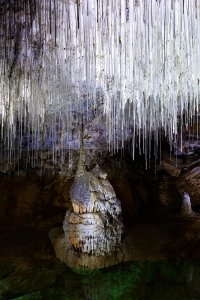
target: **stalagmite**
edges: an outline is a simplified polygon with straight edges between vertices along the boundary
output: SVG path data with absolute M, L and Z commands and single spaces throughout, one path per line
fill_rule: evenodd
M 82 128 L 80 138 L 80 154 L 77 171 L 72 185 L 70 191 L 70 196 L 72 204 L 72 211 L 67 211 L 63 225 L 66 243 L 66 249 L 84 254 L 99 256 L 112 255 L 112 253 L 118 251 L 121 243 L 121 238 L 123 226 L 121 220 L 121 203 L 116 197 L 116 195 L 110 183 L 106 178 L 107 174 L 97 165 L 90 172 L 86 171 L 84 160 L 83 133 L 83 126 Z
M 150 150 L 152 136 L 155 140 L 154 152 L 156 156 L 159 139 L 162 131 L 167 136 L 171 145 L 177 140 L 178 124 L 188 125 L 199 110 L 200 29 L 200 6 L 197 0 L 154 0 L 150 1 L 144 0 L 136 1 L 126 0 L 83 0 L 79 1 L 71 0 L 42 0 L 26 1 L 16 0 L 0 2 L 0 136 L 10 163 L 14 160 L 15 154 L 22 151 L 26 145 L 29 151 L 46 148 L 52 149 L 54 161 L 57 159 L 57 153 L 70 152 L 69 138 L 80 114 L 84 114 L 84 123 L 91 121 L 99 102 L 103 102 L 109 150 L 114 152 L 124 146 L 124 141 L 132 139 L 133 154 L 136 143 L 147 158 Z M 33 165 L 38 158 L 37 154 L 33 159 Z

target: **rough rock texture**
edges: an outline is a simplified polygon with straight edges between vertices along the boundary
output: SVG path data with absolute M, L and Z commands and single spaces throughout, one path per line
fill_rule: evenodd
M 124 261 L 124 255 L 121 250 L 121 248 L 117 251 L 111 254 L 99 255 L 100 256 L 94 255 L 90 255 L 79 253 L 70 248 L 65 235 L 61 227 L 56 227 L 51 230 L 49 234 L 50 239 L 57 257 L 64 263 L 68 265 L 70 267 L 74 269 L 82 269 L 82 268 L 91 270 L 109 267 L 110 266 L 118 264 Z
M 169 157 L 169 153 L 164 152 L 163 154 L 162 152 L 162 157 L 161 166 L 165 169 L 168 174 L 172 176 L 177 177 L 180 175 L 181 170 L 183 166 L 182 160 L 178 158 L 173 156 Z
M 70 191 L 70 196 L 72 204 L 72 210 L 67 212 L 64 222 L 63 227 L 68 248 L 70 248 L 77 252 L 99 256 L 100 255 L 110 254 L 114 251 L 117 251 L 121 241 L 122 227 L 122 223 L 120 219 L 121 213 L 121 205 L 109 181 L 105 179 L 107 174 L 97 166 L 91 171 L 81 175 L 78 171 L 79 176 L 76 176 Z
M 191 203 L 191 207 L 199 210 L 200 204 L 200 153 L 197 149 L 189 155 L 182 153 L 179 155 L 168 154 L 165 152 L 162 157 L 162 167 L 164 171 L 168 174 L 168 176 L 173 183 L 175 187 L 182 199 L 184 198 L 184 193 L 188 193 Z M 183 146 L 188 149 L 186 146 L 188 141 L 183 139 Z M 178 197 L 172 201 L 174 204 Z M 180 209 L 181 207 L 182 201 L 180 203 Z M 163 184 L 162 182 L 159 184 Z

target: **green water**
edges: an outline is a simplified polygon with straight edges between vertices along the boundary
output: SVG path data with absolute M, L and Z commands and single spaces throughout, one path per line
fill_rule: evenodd
M 56 261 L 43 260 L 37 261 L 17 261 L 8 261 L 0 263 L 0 300 L 14 299 L 19 300 L 38 300 L 42 299 L 46 300 L 50 299 L 61 300 L 113 300 L 173 300 L 195 300 L 200 299 L 200 263 L 185 261 L 163 262 L 141 263 L 131 263 L 122 265 L 99 271 L 88 273 L 75 273 L 65 266 Z

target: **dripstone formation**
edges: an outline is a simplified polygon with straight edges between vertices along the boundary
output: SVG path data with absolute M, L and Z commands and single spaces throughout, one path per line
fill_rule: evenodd
M 80 173 L 78 171 L 70 191 L 70 195 L 72 203 L 72 210 L 67 212 L 63 226 L 67 243 L 74 251 L 94 255 L 105 255 L 117 250 L 121 242 L 122 227 L 122 223 L 120 219 L 121 211 L 121 205 L 111 185 L 107 179 L 106 181 L 107 174 L 97 166 L 92 171 Z
M 107 267 L 122 262 L 124 258 L 122 251 L 118 251 L 121 244 L 121 238 L 123 227 L 121 220 L 121 203 L 116 197 L 115 192 L 107 179 L 107 174 L 97 165 L 90 171 L 86 171 L 85 164 L 85 159 L 83 145 L 83 128 L 80 135 L 80 153 L 77 170 L 75 176 L 74 181 L 70 190 L 70 197 L 72 205 L 71 209 L 67 211 L 63 224 L 63 228 L 58 227 L 51 230 L 49 235 L 57 256 L 62 261 L 72 268 L 97 269 Z

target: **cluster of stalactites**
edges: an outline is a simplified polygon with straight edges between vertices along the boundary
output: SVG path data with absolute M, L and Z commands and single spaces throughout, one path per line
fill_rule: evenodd
M 22 137 L 24 130 L 29 135 L 33 135 L 33 147 L 40 147 L 45 140 L 49 138 L 53 149 L 60 147 L 67 147 L 68 135 L 76 123 L 75 115 L 81 113 L 89 117 L 90 101 L 94 107 L 97 101 L 97 90 L 101 91 L 101 98 L 103 99 L 109 149 L 115 150 L 123 146 L 125 140 L 132 138 L 133 144 L 133 157 L 137 136 L 142 137 L 143 143 L 142 151 L 148 154 L 152 133 L 158 144 L 159 129 L 163 129 L 171 142 L 175 139 L 178 131 L 178 124 L 189 123 L 193 115 L 198 112 L 200 53 L 200 5 L 197 0 L 148 1 L 144 0 L 137 1 L 125 0 L 87 0 L 79 1 L 49 0 L 21 1 L 15 0 L 3 4 L 0 14 L 0 113 L 1 136 L 7 146 L 12 148 L 16 134 L 19 134 L 18 146 L 22 147 Z

